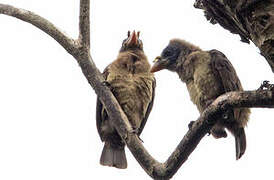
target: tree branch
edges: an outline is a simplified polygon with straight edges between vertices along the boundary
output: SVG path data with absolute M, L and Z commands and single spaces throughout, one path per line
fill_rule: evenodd
M 79 31 L 80 29 L 79 36 L 79 40 L 81 44 L 89 49 L 90 45 L 90 0 L 80 0 L 80 12 Z
M 234 34 L 239 34 L 243 42 L 249 43 L 250 40 L 260 49 L 261 53 L 266 59 L 274 73 L 274 0 L 240 0 L 236 1 L 226 0 L 196 0 L 194 7 L 201 9 L 203 9 L 206 17 L 210 22 L 214 24 L 218 23 L 224 28 L 228 30 Z
M 260 90 L 256 91 L 236 92 L 230 92 L 219 97 L 206 109 L 194 124 L 193 126 L 187 133 L 165 163 L 160 163 L 155 160 L 147 151 L 141 143 L 137 137 L 137 136 L 129 132 L 126 134 L 121 133 L 120 128 L 123 123 L 120 123 L 116 128 L 120 135 L 124 138 L 127 134 L 127 139 L 124 139 L 128 147 L 132 153 L 139 163 L 148 174 L 154 179 L 170 179 L 187 159 L 194 150 L 199 143 L 202 138 L 207 134 L 216 122 L 228 108 L 259 107 L 263 107 L 274 108 L 274 90 Z
M 73 39 L 68 37 L 54 26 L 53 24 L 44 18 L 30 11 L 13 7 L 13 6 L 2 4 L 0 4 L 0 14 L 3 14 L 14 17 L 29 23 L 48 34 L 54 39 L 70 53 L 77 61 L 82 70 L 82 71 L 89 83 L 95 91 L 100 98 L 102 102 L 105 106 L 108 113 L 112 118 L 115 123 L 115 125 L 119 127 L 119 132 L 123 139 L 126 139 L 128 132 L 132 132 L 132 128 L 126 116 L 122 110 L 119 104 L 114 96 L 107 86 L 105 86 L 103 82 L 105 81 L 101 73 L 97 68 L 92 59 L 89 50 L 90 26 L 89 22 L 90 16 L 90 0 L 81 0 L 80 2 L 79 33 L 79 37 L 78 41 L 73 40 Z
M 160 163 L 151 156 L 140 141 L 136 134 L 132 132 L 132 128 L 125 114 L 116 99 L 113 95 L 108 87 L 104 85 L 104 79 L 91 58 L 89 51 L 89 40 L 90 36 L 89 23 L 89 0 L 81 0 L 80 5 L 80 31 L 79 39 L 80 45 L 70 38 L 69 38 L 57 29 L 53 24 L 41 17 L 29 11 L 24 10 L 12 7 L 12 6 L 0 4 L 0 13 L 15 17 L 32 24 L 48 34 L 52 37 L 68 51 L 68 53 L 72 54 L 79 64 L 86 78 L 97 94 L 104 105 L 117 131 L 127 145 L 131 152 L 142 167 L 146 171 L 148 175 L 155 179 L 170 179 L 177 171 L 196 147 L 199 143 L 201 139 L 205 136 L 227 108 L 236 107 L 234 108 L 247 107 L 267 107 L 274 108 L 274 90 L 264 90 L 241 92 L 231 92 L 221 96 L 214 101 L 202 114 L 187 133 L 165 163 Z
M 77 50 L 75 41 L 67 36 L 56 27 L 50 22 L 42 17 L 32 12 L 22 9 L 16 8 L 12 6 L 3 4 L 0 4 L 0 14 L 3 14 L 17 18 L 21 20 L 29 23 L 35 26 L 49 35 L 59 43 L 68 53 L 73 54 Z

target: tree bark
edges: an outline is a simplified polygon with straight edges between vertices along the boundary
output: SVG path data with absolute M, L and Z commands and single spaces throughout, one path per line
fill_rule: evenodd
M 80 7 L 79 30 L 79 38 L 75 40 L 68 37 L 47 20 L 29 11 L 13 7 L 8 5 L 0 4 L 0 14 L 12 16 L 32 24 L 43 31 L 48 34 L 53 38 L 76 59 L 83 73 L 91 86 L 95 91 L 104 105 L 117 131 L 124 141 L 131 152 L 142 167 L 152 179 L 170 179 L 187 159 L 194 150 L 201 140 L 210 130 L 216 122 L 228 108 L 255 107 L 263 107 L 274 108 L 274 90 L 273 86 L 265 82 L 258 91 L 234 92 L 230 92 L 219 97 L 206 109 L 194 124 L 188 131 L 174 151 L 164 163 L 161 163 L 154 159 L 145 148 L 137 135 L 133 132 L 129 122 L 125 114 L 122 110 L 119 104 L 111 92 L 109 88 L 105 85 L 103 76 L 97 68 L 90 55 L 90 21 L 89 17 L 90 11 L 90 4 L 89 0 L 80 0 Z
M 274 73 L 274 0 L 196 0 L 194 7 L 204 10 L 205 15 L 208 20 L 213 24 L 219 23 L 222 27 L 230 31 L 231 33 L 240 35 L 242 41 L 248 43 L 251 41 L 260 49 L 262 55 L 264 56 L 272 70 Z

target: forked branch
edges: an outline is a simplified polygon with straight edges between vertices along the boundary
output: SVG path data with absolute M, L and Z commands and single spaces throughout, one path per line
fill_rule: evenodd
M 126 116 L 122 110 L 119 104 L 107 86 L 104 85 L 104 79 L 91 58 L 89 50 L 90 44 L 90 4 L 89 0 L 80 0 L 80 8 L 79 39 L 75 40 L 68 37 L 47 20 L 29 11 L 13 7 L 8 5 L 0 4 L 0 14 L 12 16 L 32 24 L 43 31 L 48 34 L 53 38 L 76 59 L 88 81 L 106 108 L 106 109 L 110 118 L 111 117 L 116 129 L 136 159 L 149 176 L 155 179 L 170 179 L 187 159 L 188 157 L 194 150 L 201 140 L 210 130 L 217 120 L 219 116 L 229 108 L 233 107 L 237 108 L 242 107 L 265 107 L 274 108 L 274 89 L 262 89 L 257 91 L 237 92 L 231 92 L 221 96 L 214 101 L 203 113 L 189 130 L 177 147 L 167 160 L 166 162 L 160 163 L 151 156 L 140 141 L 136 134 L 134 133 Z

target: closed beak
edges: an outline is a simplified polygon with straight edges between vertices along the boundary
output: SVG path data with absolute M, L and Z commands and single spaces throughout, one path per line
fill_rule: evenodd
M 161 70 L 166 68 L 167 62 L 164 58 L 163 60 L 159 55 L 158 57 L 156 57 L 154 61 L 153 60 L 154 64 L 151 69 L 150 72 L 153 73 Z

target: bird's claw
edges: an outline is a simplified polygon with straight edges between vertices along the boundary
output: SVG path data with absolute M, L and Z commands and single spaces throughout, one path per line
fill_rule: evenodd
M 205 103 L 206 108 L 207 107 L 212 104 L 213 100 L 207 100 Z
M 226 110 L 222 115 L 222 121 L 226 123 L 230 123 L 234 121 L 234 117 L 233 113 L 234 115 L 234 110 L 230 108 Z
M 131 131 L 131 133 L 136 134 L 139 140 L 143 143 L 145 142 L 139 137 L 138 132 L 139 134 L 139 129 L 135 127 L 133 127 Z
M 110 87 L 111 86 L 109 82 L 108 81 L 104 81 L 101 83 L 105 86 Z
M 107 81 L 103 81 L 102 84 L 107 87 L 112 91 L 113 91 L 113 87 L 112 89 L 111 84 Z
M 138 128 L 133 127 L 131 131 L 131 133 L 138 134 L 139 131 Z
M 141 136 L 137 136 L 139 140 L 143 143 L 145 142 L 139 137 Z
M 226 113 L 225 112 L 222 116 L 223 119 L 226 120 L 229 118 L 229 115 Z
M 271 81 L 265 80 L 258 89 L 259 90 L 274 90 L 274 84 L 270 84 L 269 82 Z

